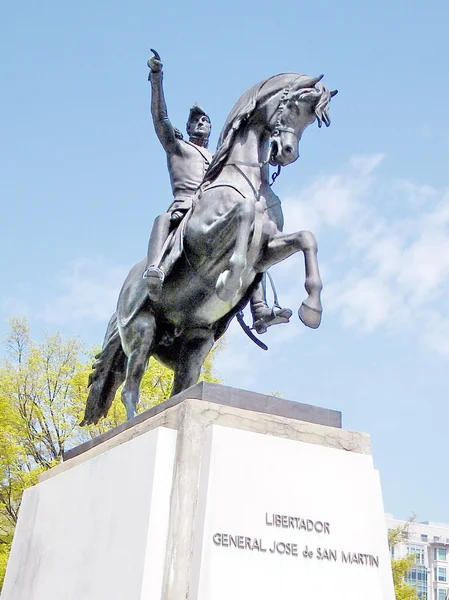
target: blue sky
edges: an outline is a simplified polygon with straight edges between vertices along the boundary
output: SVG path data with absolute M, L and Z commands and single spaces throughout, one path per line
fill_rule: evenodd
M 36 337 L 57 329 L 91 343 L 99 343 L 128 269 L 144 255 L 153 218 L 169 206 L 171 195 L 164 155 L 151 126 L 146 62 L 150 46 L 158 49 L 164 62 L 166 95 L 172 123 L 183 129 L 191 103 L 199 101 L 212 117 L 212 148 L 216 144 L 220 128 L 237 98 L 255 82 L 279 72 L 325 73 L 325 83 L 340 90 L 331 107 L 332 126 L 328 129 L 309 128 L 302 139 L 300 160 L 284 170 L 274 187 L 283 202 L 287 231 L 310 229 L 317 235 L 324 286 L 324 319 L 319 331 L 306 330 L 296 319 L 296 310 L 304 297 L 302 257 L 295 257 L 273 271 L 282 301 L 295 311 L 291 324 L 272 328 L 263 338 L 271 347 L 267 354 L 252 345 L 237 327 L 232 327 L 217 365 L 226 384 L 262 392 L 278 391 L 286 398 L 343 411 L 344 427 L 371 433 L 375 463 L 381 472 L 386 510 L 403 519 L 415 510 L 422 519 L 448 522 L 447 432 L 449 419 L 449 182 L 448 167 L 449 139 L 447 58 L 449 54 L 447 2 L 355 2 L 281 3 L 229 1 L 218 6 L 203 1 L 150 3 L 142 0 L 65 3 L 52 1 L 11 3 L 3 7 L 0 58 L 2 79 L 1 110 L 0 187 L 2 203 L 0 334 L 6 335 L 8 316 L 27 314 Z

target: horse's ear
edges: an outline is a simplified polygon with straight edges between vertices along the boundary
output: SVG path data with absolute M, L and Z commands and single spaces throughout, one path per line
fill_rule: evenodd
M 296 85 L 294 86 L 296 90 L 298 90 L 306 88 L 314 88 L 315 86 L 324 76 L 322 73 L 320 76 L 316 77 L 307 77 L 306 75 L 304 79 L 299 79 Z
M 338 94 L 338 90 L 334 90 L 330 92 L 330 94 L 331 98 Z

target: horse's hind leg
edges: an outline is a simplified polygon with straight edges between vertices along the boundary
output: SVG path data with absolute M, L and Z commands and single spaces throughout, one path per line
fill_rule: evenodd
M 174 372 L 174 379 L 171 396 L 175 395 L 193 385 L 196 384 L 200 375 L 202 366 L 206 358 L 214 343 L 214 335 L 211 330 L 203 328 L 197 328 L 186 331 L 183 336 L 182 344 L 177 363 Z
M 129 324 L 124 332 L 125 342 L 125 350 L 128 357 L 127 365 L 126 378 L 122 391 L 121 398 L 126 410 L 128 420 L 135 416 L 139 397 L 140 384 L 150 356 L 154 339 L 156 328 L 155 318 L 150 312 L 145 313 L 141 313 Z

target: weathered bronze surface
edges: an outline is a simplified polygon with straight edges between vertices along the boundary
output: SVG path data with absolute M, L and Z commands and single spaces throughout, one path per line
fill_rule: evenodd
M 193 197 L 203 181 L 207 170 L 212 160 L 212 155 L 208 149 L 208 144 L 211 127 L 210 117 L 197 105 L 191 107 L 186 127 L 189 141 L 185 142 L 180 131 L 173 127 L 168 117 L 162 82 L 163 74 L 163 67 L 159 54 L 153 49 L 154 56 L 147 62 L 150 69 L 149 79 L 152 93 L 151 112 L 156 133 L 167 155 L 167 164 L 173 195 L 173 201 L 166 213 L 159 215 L 154 222 L 148 246 L 147 264 L 143 277 L 146 281 L 150 298 L 155 299 L 160 293 L 165 277 L 165 273 L 161 266 L 165 245 L 171 232 L 178 226 L 192 205 Z M 288 322 L 292 314 L 292 310 L 283 308 L 276 302 L 272 309 L 267 306 L 265 276 L 251 295 L 250 304 L 253 317 L 253 329 L 260 334 L 265 333 L 269 326 Z M 283 227 L 282 214 L 276 210 L 278 204 L 268 208 L 279 229 Z M 248 330 L 243 324 L 246 333 L 257 343 L 266 349 Z
M 152 91 L 152 113 L 157 134 L 166 152 L 174 200 L 167 213 L 156 219 L 149 245 L 148 257 L 133 267 L 121 290 L 116 312 L 110 320 L 102 350 L 90 378 L 90 390 L 83 424 L 95 422 L 108 411 L 116 391 L 123 382 L 122 399 L 130 419 L 136 414 L 140 383 L 149 357 L 153 356 L 174 370 L 173 396 L 196 383 L 203 363 L 214 342 L 223 334 L 233 317 L 250 301 L 265 303 L 262 276 L 273 265 L 300 251 L 304 253 L 307 297 L 299 309 L 299 318 L 309 327 L 316 328 L 320 325 L 322 309 L 320 298 L 322 286 L 318 268 L 316 239 L 310 231 L 282 234 L 283 220 L 280 202 L 269 185 L 269 166 L 282 167 L 293 163 L 299 156 L 299 142 L 305 129 L 315 121 L 329 125 L 328 109 L 332 93 L 321 82 L 321 78 L 293 73 L 275 75 L 253 86 L 239 99 L 226 120 L 213 159 L 207 148 L 210 126 L 210 119 L 200 107 L 192 107 L 187 125 L 188 143 L 168 120 L 162 86 L 162 62 L 155 51 L 149 62 Z M 261 315 L 262 323 L 270 321 L 270 315 Z

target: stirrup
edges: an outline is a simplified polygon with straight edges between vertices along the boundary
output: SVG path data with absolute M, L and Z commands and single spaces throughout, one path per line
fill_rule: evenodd
M 282 308 L 276 305 L 271 309 L 270 313 L 260 317 L 256 319 L 256 315 L 253 315 L 253 329 L 260 335 L 266 332 L 268 328 L 273 325 L 284 323 L 288 323 L 292 315 L 292 311 L 287 308 Z M 266 307 L 270 310 L 268 306 Z

